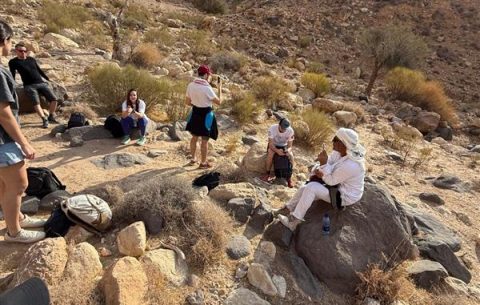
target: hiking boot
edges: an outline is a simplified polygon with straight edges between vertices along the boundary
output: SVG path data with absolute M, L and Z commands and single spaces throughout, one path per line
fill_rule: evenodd
M 59 124 L 59 123 L 54 116 L 50 114 L 48 117 L 48 122 L 55 124 Z
M 137 141 L 136 144 L 140 146 L 143 146 L 144 145 L 146 141 L 146 137 L 145 136 L 141 136 Z
M 16 236 L 12 236 L 7 232 L 4 237 L 4 241 L 8 242 L 27 243 L 33 243 L 41 240 L 45 238 L 46 236 L 45 232 L 23 230 L 23 229 L 18 232 Z
M 42 118 L 42 128 L 46 129 L 47 127 L 48 129 L 49 124 L 48 119 L 44 118 Z
M 302 221 L 296 218 L 292 215 L 287 216 L 289 217 L 282 215 L 278 215 L 278 218 L 282 224 L 293 232 L 296 228 L 301 222 Z
M 24 220 L 23 218 L 20 222 L 20 226 L 23 228 L 41 228 L 45 225 L 46 221 L 41 219 L 31 218 L 28 216 L 24 214 Z
M 121 142 L 124 146 L 125 145 L 129 144 L 131 139 L 130 140 L 130 136 L 127 135 L 123 137 Z

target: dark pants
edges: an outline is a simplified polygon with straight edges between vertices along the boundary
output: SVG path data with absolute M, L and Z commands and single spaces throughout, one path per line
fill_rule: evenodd
M 146 127 L 148 123 L 148 119 L 144 117 L 137 120 L 136 120 L 129 116 L 125 117 L 127 118 L 122 118 L 121 121 L 122 127 L 125 135 L 130 135 L 131 129 L 135 127 L 135 123 L 137 123 L 137 125 L 140 130 L 141 136 L 145 136 L 146 131 Z

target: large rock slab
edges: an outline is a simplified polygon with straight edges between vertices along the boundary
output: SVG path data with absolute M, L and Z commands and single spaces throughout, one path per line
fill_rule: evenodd
M 252 184 L 243 182 L 241 183 L 232 183 L 224 184 L 220 185 L 213 189 L 209 192 L 209 196 L 214 199 L 226 204 L 229 201 L 234 198 L 256 198 L 256 188 Z
M 145 304 L 145 297 L 148 287 L 148 282 L 147 277 L 139 261 L 132 257 L 123 257 L 113 264 L 107 271 L 102 279 L 104 293 L 106 301 L 106 305 L 141 305 Z
M 159 275 L 164 276 L 168 280 L 175 285 L 179 286 L 183 285 L 187 282 L 189 273 L 187 264 L 175 251 L 168 249 L 158 249 L 156 250 L 150 251 L 141 258 L 141 262 L 147 274 L 154 276 Z
M 242 160 L 241 167 L 248 172 L 255 173 L 261 173 L 266 174 L 266 160 L 267 154 L 266 156 L 267 149 L 266 144 L 258 143 L 254 143 L 251 147 L 247 152 Z
M 333 290 L 344 293 L 352 294 L 360 280 L 357 273 L 366 270 L 368 264 L 382 262 L 385 256 L 391 258 L 392 262 L 413 258 L 417 251 L 412 241 L 410 225 L 402 205 L 393 199 L 387 189 L 370 183 L 366 183 L 364 194 L 361 201 L 341 211 L 335 210 L 330 211 L 331 227 L 330 235 L 324 236 L 318 233 L 322 231 L 322 216 L 331 206 L 325 203 L 314 204 L 309 211 L 305 222 L 297 228 L 296 241 L 296 248 L 299 255 L 316 276 Z
M 465 192 L 469 190 L 469 186 L 465 183 L 461 181 L 458 177 L 450 175 L 441 175 L 434 180 L 433 183 L 434 186 L 442 189 L 446 189 L 453 190 L 457 192 L 461 193 Z
M 98 139 L 104 139 L 113 138 L 113 135 L 106 129 L 105 129 L 103 125 L 87 125 L 89 126 L 76 127 L 68 129 L 62 134 L 62 139 L 65 141 L 70 141 L 74 138 L 79 138 L 85 141 L 93 140 Z
M 58 238 L 51 238 L 40 241 L 33 245 L 28 249 L 15 272 L 14 278 L 10 287 L 14 287 L 32 277 L 36 276 L 41 278 L 50 286 L 55 285 L 61 278 L 65 268 L 68 258 L 67 244 L 62 236 Z
M 48 42 L 52 43 L 55 48 L 60 49 L 64 49 L 79 48 L 78 44 L 72 40 L 66 37 L 59 34 L 53 33 L 48 33 L 44 36 L 43 41 L 48 43 Z
M 41 199 L 39 204 L 39 208 L 44 210 L 51 211 L 57 207 L 59 207 L 61 203 L 62 202 L 67 199 L 71 197 L 72 195 L 66 191 L 62 190 L 58 190 L 48 194 Z
M 312 273 L 305 263 L 303 259 L 291 252 L 288 252 L 282 255 L 281 254 L 281 259 L 284 263 L 289 269 L 289 273 L 293 278 L 294 283 L 293 288 L 308 298 L 313 300 L 317 302 L 320 302 L 323 296 L 322 287 L 319 281 Z
M 144 223 L 142 221 L 138 221 L 128 226 L 119 232 L 117 236 L 117 245 L 120 253 L 124 255 L 137 257 L 142 255 L 145 253 L 146 245 L 146 231 Z
M 256 263 L 252 263 L 248 270 L 247 276 L 250 284 L 262 291 L 265 295 L 275 296 L 278 292 L 276 287 L 266 269 L 261 265 Z
M 26 196 L 22 198 L 21 207 L 21 212 L 27 214 L 35 214 L 38 212 L 40 204 L 40 199 L 36 198 L 38 197 L 30 196 Z
M 292 231 L 286 227 L 277 219 L 270 224 L 265 230 L 263 237 L 265 240 L 272 241 L 276 245 L 282 248 L 289 248 L 293 235 Z
M 414 281 L 416 285 L 422 288 L 429 290 L 440 285 L 444 279 L 448 276 L 448 274 L 444 267 L 440 264 L 436 262 L 428 260 L 422 260 L 418 261 L 415 261 L 412 265 L 408 267 L 407 271 L 409 275 Z
M 264 300 L 261 298 L 255 293 L 245 288 L 241 288 L 234 290 L 225 301 L 224 305 L 270 305 L 269 301 Z
M 146 156 L 142 154 L 122 153 L 117 153 L 113 154 L 106 155 L 102 158 L 91 161 L 97 166 L 106 169 L 111 169 L 125 167 L 131 167 L 138 164 L 141 165 L 149 163 L 151 160 Z
M 254 209 L 255 205 L 255 199 L 253 198 L 234 198 L 230 200 L 229 200 L 227 204 L 227 208 L 232 214 L 234 218 L 238 221 L 242 223 L 246 223 L 247 222 L 249 217 L 252 213 Z
M 344 106 L 342 102 L 328 99 L 324 98 L 317 98 L 313 100 L 312 104 L 313 108 L 322 111 L 326 113 L 333 113 L 337 111 L 342 110 Z

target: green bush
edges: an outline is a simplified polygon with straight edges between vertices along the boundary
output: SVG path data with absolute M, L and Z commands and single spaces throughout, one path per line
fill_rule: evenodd
M 45 1 L 43 6 L 39 9 L 39 18 L 46 26 L 45 32 L 47 33 L 50 32 L 57 33 L 61 30 L 67 28 L 76 29 L 82 27 L 84 22 L 94 19 L 89 11 L 84 7 L 80 5 L 75 4 L 63 3 L 59 3 L 51 1 Z
M 91 104 L 102 114 L 107 114 L 115 112 L 119 110 L 121 104 L 126 98 L 127 91 L 132 88 L 137 88 L 139 97 L 146 102 L 147 111 L 155 105 L 165 104 L 166 100 L 171 99 L 173 93 L 172 90 L 173 82 L 166 79 L 159 79 L 154 77 L 147 71 L 138 69 L 132 66 L 121 68 L 117 65 L 113 64 L 107 64 L 93 68 L 88 75 L 88 79 L 92 89 L 92 95 Z
M 278 103 L 285 97 L 286 93 L 291 91 L 289 85 L 287 81 L 279 77 L 273 76 L 264 76 L 256 78 L 253 82 L 252 87 L 252 91 L 256 98 L 264 103 L 266 106 L 275 108 Z
M 252 122 L 252 121 L 263 109 L 263 105 L 262 105 L 256 101 L 255 96 L 251 93 L 245 93 L 243 92 L 233 96 L 231 103 L 232 109 L 233 114 L 241 124 L 246 123 Z
M 193 0 L 193 3 L 195 7 L 205 12 L 213 14 L 221 14 L 225 13 L 227 9 L 227 5 L 225 0 Z
M 307 48 L 313 42 L 313 38 L 310 36 L 301 36 L 298 41 L 298 46 L 302 48 Z
M 402 67 L 396 67 L 388 72 L 385 78 L 385 83 L 390 93 L 394 99 L 405 100 L 403 101 L 413 99 L 418 95 L 419 89 L 426 80 L 425 76 L 422 72 Z
M 228 71 L 235 71 L 233 72 L 239 71 L 241 67 L 243 67 L 246 63 L 246 59 L 241 54 L 232 52 L 222 52 L 216 54 L 209 58 L 208 62 L 215 73 L 222 73 Z
M 292 124 L 295 131 L 295 142 L 309 150 L 318 150 L 324 144 L 330 142 L 334 131 L 334 124 L 326 114 L 317 110 L 310 110 L 306 111 L 303 111 L 299 118 L 294 119 Z
M 166 27 L 159 27 L 157 28 L 151 29 L 146 32 L 143 39 L 145 43 L 151 43 L 155 44 L 160 47 L 165 46 L 169 47 L 173 45 L 175 41 L 174 37 L 171 35 Z
M 308 72 L 303 75 L 301 79 L 301 83 L 307 88 L 313 91 L 317 97 L 321 97 L 328 93 L 330 89 L 330 84 L 328 79 L 324 74 L 312 73 Z
M 153 14 L 151 10 L 142 5 L 136 4 L 129 4 L 127 8 L 125 9 L 123 17 L 123 25 L 130 28 L 144 28 L 148 26 L 152 22 L 153 18 Z
M 308 72 L 321 74 L 324 70 L 324 66 L 322 63 L 314 61 L 310 61 L 312 62 L 308 62 L 306 66 L 306 71 Z

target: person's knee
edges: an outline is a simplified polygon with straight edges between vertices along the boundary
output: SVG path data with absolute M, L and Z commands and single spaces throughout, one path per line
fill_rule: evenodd
M 139 118 L 138 121 L 137 120 L 139 126 L 146 126 L 148 124 L 148 120 L 145 118 Z

